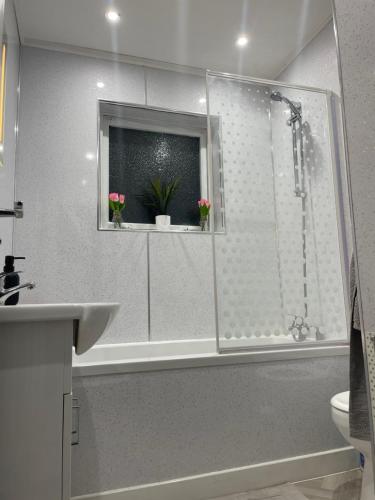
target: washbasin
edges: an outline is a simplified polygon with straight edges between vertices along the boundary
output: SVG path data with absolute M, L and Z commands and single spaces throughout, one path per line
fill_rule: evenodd
M 110 324 L 115 316 L 120 306 L 118 303 L 77 303 L 69 304 L 66 303 L 62 304 L 30 304 L 11 306 L 4 306 L 0 307 L 0 336 L 1 334 L 1 323 L 32 322 L 41 322 L 69 320 L 73 320 L 75 325 L 74 336 L 74 343 L 76 354 L 82 354 L 92 347 Z

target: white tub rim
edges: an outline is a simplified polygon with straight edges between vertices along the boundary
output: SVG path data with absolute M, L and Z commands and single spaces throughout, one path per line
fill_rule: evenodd
M 265 347 L 252 349 L 226 350 L 219 353 L 216 350 L 216 338 L 212 339 L 202 339 L 123 343 L 109 344 L 97 344 L 82 356 L 73 356 L 73 377 L 80 377 L 100 375 L 105 375 L 194 368 L 253 363 L 261 363 L 275 361 L 285 361 L 297 359 L 325 357 L 349 354 L 349 345 L 347 341 L 328 342 L 322 342 L 300 346 L 300 344 L 287 344 L 283 346 Z M 150 349 L 158 347 L 172 350 L 179 347 L 191 350 L 187 354 L 182 352 L 166 355 L 145 355 Z M 90 355 L 103 353 L 110 351 L 112 357 L 116 350 L 116 356 L 110 360 L 103 359 L 90 360 Z M 131 350 L 145 351 L 143 356 L 131 357 L 126 356 Z

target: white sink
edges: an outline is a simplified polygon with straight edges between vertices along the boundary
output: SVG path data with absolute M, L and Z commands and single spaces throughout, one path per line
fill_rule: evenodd
M 27 322 L 55 321 L 68 320 L 76 321 L 77 327 L 75 331 L 75 337 L 74 342 L 76 354 L 82 354 L 92 347 L 110 324 L 119 309 L 120 305 L 116 303 L 82 303 L 78 304 L 33 304 L 10 306 L 0 306 L 0 323 Z

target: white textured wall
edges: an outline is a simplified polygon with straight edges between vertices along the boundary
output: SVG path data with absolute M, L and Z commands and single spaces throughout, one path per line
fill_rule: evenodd
M 27 277 L 34 279 L 38 286 L 31 294 L 22 294 L 25 302 L 63 302 L 120 301 L 123 307 L 110 333 L 110 340 L 115 341 L 147 338 L 147 300 L 146 235 L 137 233 L 109 233 L 97 231 L 96 207 L 97 203 L 97 169 L 96 162 L 85 159 L 86 152 L 95 152 L 97 145 L 97 101 L 99 97 L 127 102 L 144 103 L 144 70 L 139 67 L 117 65 L 111 62 L 24 47 L 21 56 L 21 85 L 20 124 L 17 173 L 17 196 L 25 201 L 27 208 L 24 220 L 16 227 L 15 238 L 16 252 L 28 255 Z M 95 84 L 98 80 L 106 82 L 106 87 L 100 91 Z
M 349 167 L 353 208 L 354 228 L 358 261 L 358 269 L 360 285 L 360 295 L 363 313 L 363 327 L 366 333 L 369 362 L 370 385 L 373 403 L 373 415 L 375 415 L 375 356 L 374 343 L 369 337 L 370 332 L 375 332 L 375 267 L 374 263 L 375 247 L 375 203 L 374 199 L 375 181 L 375 108 L 374 85 L 375 51 L 375 5 L 373 0 L 363 0 L 356 2 L 348 0 L 335 0 L 339 46 L 341 59 L 343 83 L 343 97 L 345 109 L 349 156 Z
M 102 342 L 146 341 L 148 336 L 147 236 L 144 232 L 97 232 L 97 167 L 95 161 L 88 161 L 85 157 L 86 152 L 95 152 L 97 145 L 97 99 L 101 98 L 110 100 L 167 107 L 184 111 L 204 112 L 205 106 L 199 103 L 199 98 L 205 95 L 205 83 L 203 78 L 157 70 L 146 70 L 142 67 L 27 47 L 22 49 L 19 160 L 17 171 L 17 196 L 25 201 L 27 208 L 24 220 L 16 227 L 16 251 L 28 256 L 27 276 L 36 280 L 39 286 L 31 294 L 23 294 L 23 300 L 31 302 L 119 301 L 122 310 Z M 214 337 L 213 276 L 210 239 L 200 235 L 177 235 L 151 234 L 150 240 L 151 335 L 153 339 L 208 337 Z M 104 89 L 97 89 L 96 81 L 104 81 Z
M 348 356 L 332 357 L 251 364 L 79 378 L 73 379 L 73 390 L 80 403 L 80 445 L 72 447 L 72 495 L 79 495 L 173 479 L 312 453 L 347 446 L 331 419 L 329 401 L 335 393 L 348 389 Z
M 332 20 L 318 34 L 284 70 L 276 79 L 278 80 L 301 85 L 327 89 L 331 90 L 340 95 L 340 86 L 338 72 L 337 54 L 336 43 Z

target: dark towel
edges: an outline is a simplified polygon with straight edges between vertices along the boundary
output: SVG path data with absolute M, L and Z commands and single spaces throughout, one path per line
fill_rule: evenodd
M 369 420 L 369 409 L 367 395 L 367 386 L 362 341 L 362 337 L 359 322 L 359 312 L 356 281 L 356 274 L 354 264 L 354 259 L 352 258 L 350 274 L 351 274 L 351 323 L 350 346 L 350 398 L 349 407 L 350 435 L 354 438 L 364 440 L 371 440 Z

